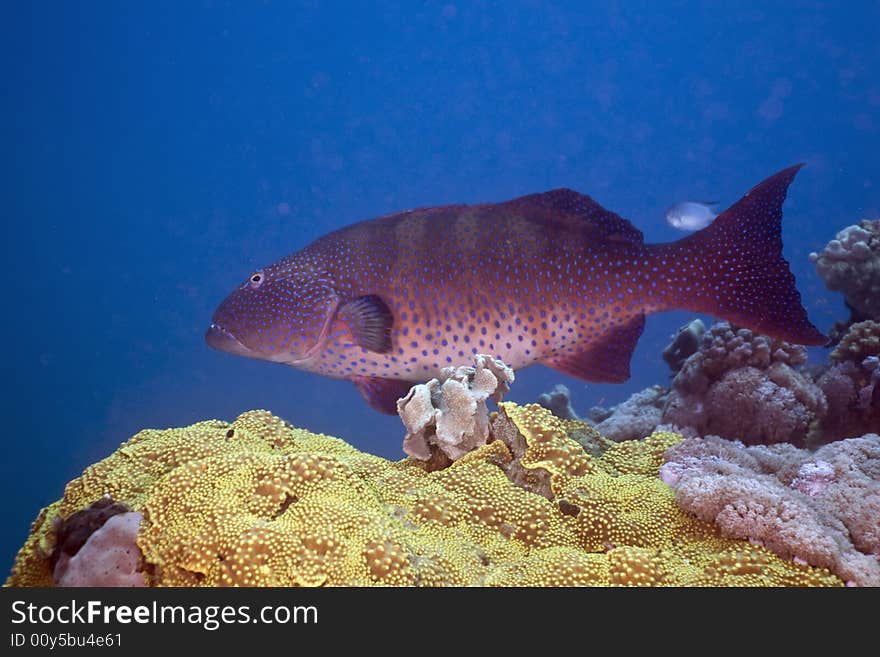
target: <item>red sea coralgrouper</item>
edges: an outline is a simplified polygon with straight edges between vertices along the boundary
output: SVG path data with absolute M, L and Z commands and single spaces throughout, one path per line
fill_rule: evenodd
M 287 364 L 324 375 L 352 380 L 375 409 L 396 413 L 395 401 L 412 385 L 437 375 L 443 366 L 471 364 L 475 353 L 493 354 L 515 369 L 538 363 L 583 380 L 620 383 L 629 377 L 629 362 L 648 313 L 677 309 L 708 313 L 769 336 L 806 345 L 822 345 L 826 338 L 809 322 L 781 247 L 781 206 L 799 165 L 783 170 L 760 183 L 705 228 L 673 243 L 644 244 L 642 233 L 624 219 L 574 190 L 558 189 L 501 203 L 420 208 L 357 223 L 323 236 L 306 247 L 249 276 L 217 309 L 205 338 L 211 347 L 244 356 Z

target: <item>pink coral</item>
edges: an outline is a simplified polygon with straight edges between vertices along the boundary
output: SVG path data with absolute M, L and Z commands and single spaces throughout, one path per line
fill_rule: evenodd
M 145 587 L 144 575 L 139 571 L 142 553 L 135 542 L 143 519 L 141 514 L 136 512 L 127 512 L 110 517 L 101 527 L 92 533 L 80 549 L 72 556 L 63 553 L 55 565 L 54 576 L 57 585 L 64 587 L 94 586 L 101 587 Z
M 689 438 L 668 450 L 660 474 L 662 480 L 675 488 L 678 505 L 703 520 L 715 523 L 725 536 L 749 540 L 762 544 L 781 556 L 828 568 L 843 579 L 858 585 L 880 586 L 880 435 L 870 434 L 863 437 L 835 442 L 813 452 L 785 444 L 749 447 L 719 437 Z
M 833 467 L 829 462 L 821 460 L 804 463 L 799 469 L 796 477 L 792 480 L 791 487 L 810 497 L 814 497 L 823 493 L 835 480 L 835 472 Z
M 735 329 L 724 321 L 712 326 L 703 336 L 700 349 L 686 360 L 673 381 L 673 385 L 662 414 L 662 423 L 688 428 L 699 435 L 712 434 L 740 440 L 749 444 L 767 444 L 781 442 L 804 444 L 816 423 L 826 414 L 826 401 L 823 393 L 808 376 L 794 368 L 806 361 L 806 348 L 757 334 L 745 329 Z

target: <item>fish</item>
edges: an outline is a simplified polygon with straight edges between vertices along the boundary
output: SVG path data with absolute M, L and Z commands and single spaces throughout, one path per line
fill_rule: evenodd
M 674 228 L 685 231 L 694 231 L 702 229 L 709 225 L 718 215 L 712 210 L 718 203 L 709 202 L 685 201 L 674 205 L 667 210 L 665 215 L 668 223 Z
M 649 314 L 678 309 L 709 314 L 765 335 L 804 345 L 824 345 L 828 340 L 809 320 L 781 247 L 782 204 L 801 163 L 768 177 L 721 214 L 709 226 L 673 242 L 646 244 L 640 231 L 627 220 L 602 207 L 590 197 L 569 189 L 556 189 L 497 203 L 425 207 L 366 220 L 333 231 L 278 261 L 252 273 L 219 304 L 204 337 L 210 347 L 236 355 L 284 364 L 325 376 L 351 380 L 374 409 L 391 414 L 411 386 L 437 376 L 444 367 L 470 365 L 478 352 L 499 358 L 516 370 L 538 363 L 583 381 L 619 383 L 629 379 L 631 357 Z

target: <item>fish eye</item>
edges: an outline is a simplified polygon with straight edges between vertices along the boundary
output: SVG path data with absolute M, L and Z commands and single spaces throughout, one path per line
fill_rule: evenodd
M 264 279 L 264 275 L 262 271 L 257 271 L 252 274 L 249 279 L 249 285 L 251 289 L 257 289 L 262 283 Z

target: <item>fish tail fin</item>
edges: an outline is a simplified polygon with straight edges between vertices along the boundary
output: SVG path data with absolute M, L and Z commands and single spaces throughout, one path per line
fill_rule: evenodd
M 773 175 L 757 185 L 729 208 L 720 214 L 711 225 L 677 242 L 649 247 L 660 258 L 659 271 L 666 271 L 666 296 L 671 307 L 708 313 L 771 337 L 805 345 L 824 345 L 828 340 L 809 320 L 788 263 L 783 256 L 781 233 L 782 206 L 789 186 L 802 164 L 797 164 Z

